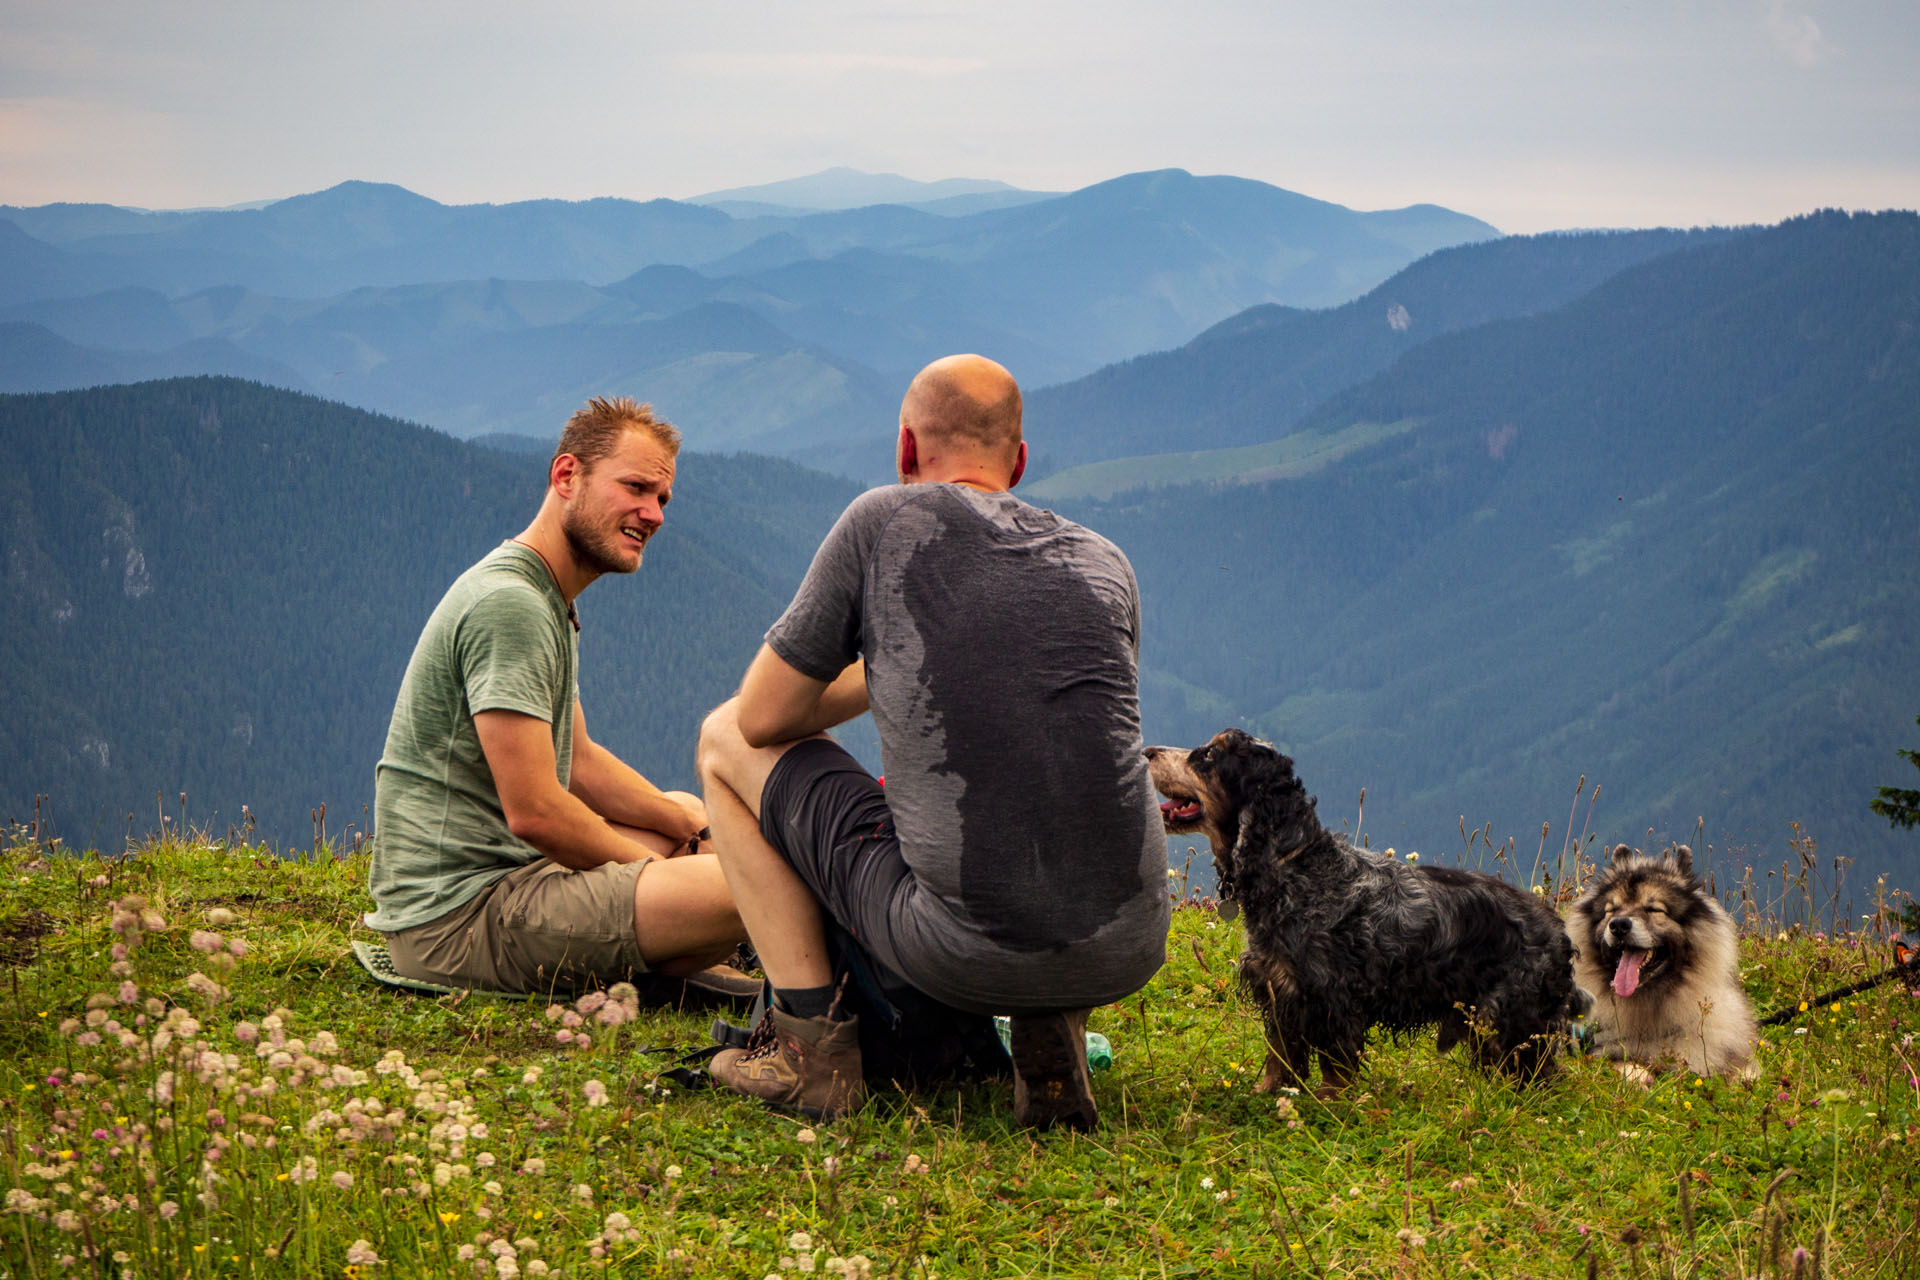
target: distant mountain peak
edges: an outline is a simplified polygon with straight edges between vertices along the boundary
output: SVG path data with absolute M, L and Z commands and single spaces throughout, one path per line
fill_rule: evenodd
M 378 204 L 394 207 L 438 208 L 443 207 L 439 202 L 396 184 L 351 179 L 317 191 L 298 195 L 270 203 L 266 208 L 279 208 L 302 205 L 326 207 L 339 205 Z
M 871 173 L 840 165 L 807 175 L 760 185 L 714 191 L 688 198 L 688 203 L 713 204 L 748 202 L 824 211 L 856 208 L 877 204 L 909 204 L 963 195 L 1014 192 L 1019 189 L 997 180 L 957 178 L 923 182 L 892 173 Z

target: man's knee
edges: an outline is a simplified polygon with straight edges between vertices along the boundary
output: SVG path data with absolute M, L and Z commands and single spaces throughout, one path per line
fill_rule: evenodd
M 704 784 L 720 774 L 724 760 L 734 748 L 745 745 L 738 726 L 738 697 L 729 699 L 711 711 L 702 724 L 696 749 L 696 768 Z
M 702 825 L 706 825 L 707 819 L 705 803 L 701 797 L 690 792 L 678 791 L 663 792 L 665 797 L 693 811 Z

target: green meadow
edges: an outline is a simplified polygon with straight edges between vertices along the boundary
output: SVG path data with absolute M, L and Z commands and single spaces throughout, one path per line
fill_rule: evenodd
M 0 847 L 0 952 L 9 961 L 0 1014 L 0 1277 L 783 1277 L 1751 1277 L 1920 1275 L 1920 999 L 1897 982 L 1818 1008 L 1767 1032 L 1757 1081 L 1665 1074 L 1641 1086 L 1599 1061 L 1573 1058 L 1553 1084 L 1521 1089 L 1436 1054 L 1429 1036 L 1376 1042 L 1357 1088 L 1338 1100 L 1253 1094 L 1263 1052 L 1257 1020 L 1232 978 L 1241 930 L 1201 900 L 1177 909 L 1165 967 L 1146 990 L 1093 1016 L 1117 1057 L 1094 1081 L 1103 1124 L 1090 1136 L 1017 1131 L 1006 1085 L 973 1085 L 908 1096 L 883 1090 L 855 1117 L 820 1126 L 682 1084 L 666 1073 L 706 1040 L 711 1015 L 636 1007 L 624 991 L 560 1004 L 410 996 L 373 983 L 350 955 L 364 899 L 365 856 L 326 843 L 293 855 L 186 830 L 108 857 L 47 845 L 17 827 Z M 1743 978 L 1762 1014 L 1884 970 L 1901 901 L 1844 920 L 1744 902 Z

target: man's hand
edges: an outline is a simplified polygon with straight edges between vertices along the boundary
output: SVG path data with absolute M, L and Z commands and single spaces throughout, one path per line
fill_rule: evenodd
M 738 700 L 738 721 L 741 734 L 749 746 L 760 748 L 808 737 L 857 717 L 869 709 L 863 662 L 857 659 L 830 682 L 814 679 L 796 670 L 768 646 L 763 644 L 743 679 Z
M 685 792 L 664 792 L 588 735 L 582 708 L 576 701 L 574 713 L 573 752 L 569 791 L 610 822 L 660 835 L 657 850 L 671 856 L 687 851 L 689 841 L 707 825 L 706 809 L 699 797 Z

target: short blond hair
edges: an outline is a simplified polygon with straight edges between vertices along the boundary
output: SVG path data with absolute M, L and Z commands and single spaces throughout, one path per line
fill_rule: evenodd
M 614 397 L 594 397 L 568 420 L 556 447 L 554 458 L 569 454 L 578 459 L 583 471 L 590 471 L 594 464 L 611 452 L 624 430 L 641 430 L 665 450 L 669 457 L 677 457 L 682 434 L 671 424 L 655 416 L 650 404 L 637 402 L 629 396 Z

